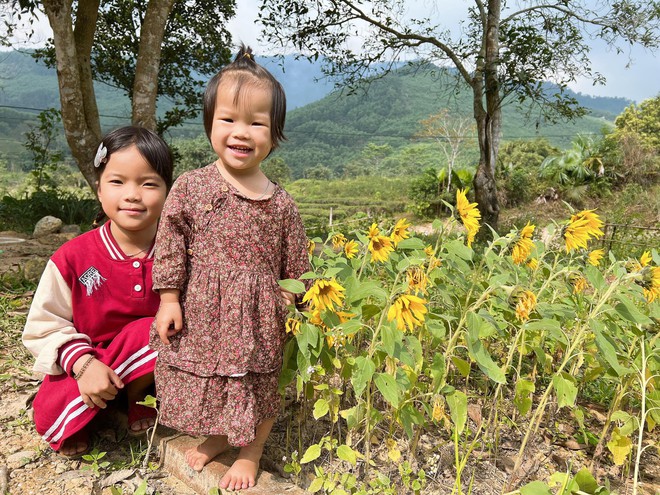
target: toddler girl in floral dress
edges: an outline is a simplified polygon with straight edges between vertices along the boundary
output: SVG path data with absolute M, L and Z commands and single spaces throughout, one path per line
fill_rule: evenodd
M 277 280 L 298 278 L 309 269 L 306 235 L 295 202 L 280 186 L 270 181 L 260 169 L 260 164 L 282 140 L 286 106 L 283 88 L 270 73 L 255 62 L 251 50 L 243 46 L 234 60 L 210 80 L 204 96 L 204 128 L 218 159 L 208 166 L 183 174 L 175 183 L 164 207 L 156 243 L 156 258 L 153 277 L 155 289 L 160 291 L 161 302 L 151 337 L 151 344 L 159 353 L 155 374 L 162 424 L 193 435 L 207 435 L 207 439 L 186 454 L 188 464 L 197 471 L 231 445 L 241 447 L 238 457 L 221 481 L 220 488 L 232 490 L 254 486 L 260 458 L 281 403 L 277 388 L 281 369 L 287 305 L 295 302 L 294 295 L 280 289 Z

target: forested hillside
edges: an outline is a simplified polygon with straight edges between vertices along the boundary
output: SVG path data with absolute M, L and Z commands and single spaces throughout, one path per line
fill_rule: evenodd
M 417 138 L 422 120 L 447 108 L 450 117 L 472 121 L 470 94 L 461 86 L 456 86 L 450 75 L 434 66 L 429 66 L 426 70 L 404 67 L 382 79 L 374 81 L 363 91 L 350 95 L 340 91 L 332 91 L 331 83 L 321 79 L 321 65 L 287 57 L 281 62 L 277 59 L 260 59 L 280 79 L 287 93 L 289 108 L 286 128 L 289 139 L 274 156 L 282 158 L 294 177 L 328 178 L 359 174 L 359 169 L 374 149 L 397 165 L 392 167 L 385 161 L 379 174 L 392 176 L 417 172 L 439 160 L 437 147 L 432 140 Z M 55 72 L 35 62 L 27 52 L 1 52 L 0 61 L 0 153 L 12 169 L 29 169 L 29 158 L 22 146 L 25 133 L 36 120 L 36 115 L 40 109 L 60 106 Z M 622 98 L 597 98 L 584 95 L 574 95 L 578 101 L 589 107 L 591 114 L 572 123 L 549 124 L 541 120 L 528 108 L 510 105 L 504 111 L 503 140 L 523 138 L 546 137 L 555 146 L 566 147 L 577 133 L 596 134 L 632 101 Z M 128 122 L 130 114 L 129 100 L 116 89 L 99 83 L 96 88 L 102 125 L 108 129 Z M 204 133 L 199 119 L 169 132 L 170 137 L 190 138 Z M 462 145 L 465 149 L 463 165 L 471 165 L 477 158 L 474 134 L 470 131 Z M 168 108 L 168 101 L 162 101 L 160 111 Z M 66 146 L 62 137 L 60 145 L 66 153 Z

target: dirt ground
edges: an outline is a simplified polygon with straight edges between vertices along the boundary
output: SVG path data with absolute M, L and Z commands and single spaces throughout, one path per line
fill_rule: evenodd
M 186 495 L 195 493 L 162 469 L 140 470 L 146 448 L 146 442 L 127 438 L 124 424 L 116 417 L 99 422 L 93 435 L 93 445 L 106 455 L 98 460 L 96 470 L 93 461 L 65 459 L 50 450 L 32 428 L 30 404 L 42 378 L 31 371 L 32 358 L 20 343 L 20 335 L 32 293 L 27 289 L 21 293 L 4 294 L 8 307 L 0 307 L 0 422 L 0 495 L 60 495 L 113 495 L 111 487 L 122 490 L 114 493 L 133 494 L 144 478 L 148 480 L 147 494 Z M 553 428 L 541 429 L 530 444 L 520 473 L 510 490 L 536 479 L 545 480 L 554 472 L 575 472 L 589 463 L 593 453 L 591 448 L 574 442 L 570 419 L 549 413 L 547 421 Z M 505 493 L 524 431 L 503 419 L 499 428 L 497 445 L 479 445 L 472 453 L 462 475 L 464 490 L 471 485 L 471 494 L 491 495 Z M 37 280 L 50 254 L 71 236 L 56 233 L 38 241 L 10 232 L 0 232 L 0 277 L 24 276 Z M 304 428 L 299 428 L 301 412 L 289 398 L 269 440 L 262 462 L 262 468 L 286 476 L 283 470 L 284 460 L 297 445 L 309 445 L 329 433 L 330 423 L 308 421 Z M 420 438 L 417 458 L 411 462 L 413 470 L 425 469 L 427 482 L 421 493 L 427 495 L 451 494 L 456 476 L 453 445 L 445 431 L 424 433 Z M 593 471 L 600 483 L 609 482 L 613 494 L 632 495 L 632 472 L 615 466 L 605 457 Z M 660 495 L 660 453 L 657 448 L 648 448 L 642 457 L 639 495 Z M 400 479 L 396 465 L 387 460 L 387 431 L 376 431 L 372 450 L 377 468 L 394 479 Z M 582 405 L 587 409 L 591 431 L 599 431 L 605 419 L 604 412 L 596 406 Z M 473 403 L 472 426 L 487 414 L 488 405 Z M 306 487 L 314 476 L 305 469 L 296 481 Z M 346 466 L 326 458 L 324 468 L 342 471 Z M 397 440 L 401 451 L 406 451 L 406 437 Z M 23 242 L 1 243 L 9 237 L 22 238 Z M 153 467 L 158 465 L 159 460 L 155 452 L 150 455 Z M 399 486 L 398 494 L 413 493 Z

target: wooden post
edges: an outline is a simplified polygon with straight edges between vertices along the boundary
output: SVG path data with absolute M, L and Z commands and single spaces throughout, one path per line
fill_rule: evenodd
M 333 225 L 333 207 L 330 207 L 329 218 L 329 227 L 332 227 Z

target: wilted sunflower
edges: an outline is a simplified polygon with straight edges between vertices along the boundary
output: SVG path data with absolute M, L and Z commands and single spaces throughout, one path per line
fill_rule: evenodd
M 304 303 L 309 301 L 311 309 L 321 311 L 325 309 L 334 310 L 334 304 L 341 306 L 344 296 L 343 292 L 345 289 L 334 278 L 328 279 L 317 279 L 311 288 L 305 294 L 302 301 Z
M 528 222 L 526 226 L 520 231 L 519 239 L 514 246 L 512 252 L 512 257 L 515 264 L 519 265 L 525 262 L 531 253 L 533 246 L 532 237 L 535 227 Z
M 395 247 L 401 241 L 410 237 L 408 230 L 411 224 L 407 223 L 406 218 L 401 218 L 403 219 L 398 220 L 393 229 L 390 237 L 393 242 Z
M 537 269 L 539 264 L 537 258 L 531 258 L 527 263 L 527 265 L 530 269 L 535 270 Z
M 315 250 L 316 244 L 313 240 L 309 239 L 308 238 L 307 244 L 307 248 L 309 255 L 313 255 Z
M 385 262 L 389 258 L 389 254 L 394 250 L 390 238 L 385 236 L 380 235 L 376 235 L 369 240 L 368 248 L 372 255 L 372 262 Z
M 649 251 L 645 251 L 642 255 L 640 259 L 640 265 L 643 267 L 647 266 L 651 263 L 652 259 L 652 257 Z
M 340 250 L 345 244 L 347 240 L 345 236 L 343 234 L 339 233 L 332 236 L 332 245 L 334 250 Z
M 513 290 L 509 298 L 509 302 L 515 309 L 516 317 L 522 322 L 523 322 L 529 319 L 529 315 L 533 312 L 537 301 L 535 294 L 528 290 L 524 290 L 519 287 Z
M 354 240 L 350 240 L 345 243 L 344 248 L 344 252 L 347 258 L 350 259 L 354 258 L 357 253 L 358 253 L 359 249 L 359 244 Z
M 425 270 L 423 266 L 417 265 L 412 265 L 407 269 L 406 274 L 408 286 L 408 291 L 416 293 L 426 293 L 426 288 L 429 282 L 429 280 Z
M 597 266 L 600 264 L 600 260 L 604 257 L 604 250 L 600 249 L 597 249 L 590 252 L 587 257 L 587 262 L 593 266 Z
M 573 288 L 573 294 L 578 294 L 583 292 L 588 287 L 588 283 L 585 277 L 576 273 L 574 273 L 569 276 L 569 280 Z
M 564 228 L 562 232 L 566 245 L 566 252 L 579 248 L 587 249 L 587 242 L 592 238 L 596 239 L 601 237 L 605 234 L 599 229 L 604 225 L 594 210 L 584 210 L 572 216 L 568 224 Z
M 646 266 L 641 270 L 642 279 L 639 285 L 642 285 L 645 297 L 649 303 L 651 303 L 660 297 L 660 267 L 652 267 Z
M 458 213 L 459 217 L 467 231 L 467 245 L 470 247 L 480 227 L 479 221 L 481 215 L 477 207 L 477 203 L 469 203 L 466 196 L 467 189 L 459 190 L 456 192 L 456 212 Z
M 299 334 L 300 333 L 301 321 L 293 318 L 288 318 L 286 322 L 285 329 L 286 327 L 286 333 L 290 333 L 295 336 Z
M 369 229 L 368 236 L 371 240 L 372 239 L 380 234 L 380 230 L 378 227 L 377 223 L 373 223 L 370 227 Z
M 397 329 L 404 331 L 407 328 L 412 331 L 417 326 L 422 325 L 425 319 L 424 315 L 428 311 L 425 305 L 427 301 L 417 296 L 406 294 L 400 294 L 394 301 L 389 308 L 387 316 L 388 322 L 396 319 Z
M 426 256 L 430 258 L 434 256 L 435 254 L 435 249 L 430 245 L 429 245 L 424 248 L 424 252 L 426 255 Z

